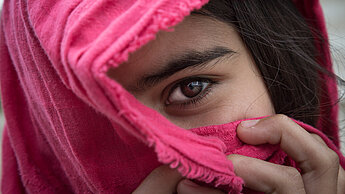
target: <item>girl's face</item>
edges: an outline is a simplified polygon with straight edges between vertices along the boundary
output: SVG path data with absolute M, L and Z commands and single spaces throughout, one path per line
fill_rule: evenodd
M 235 29 L 227 24 L 209 17 L 192 15 L 187 17 L 177 26 L 173 32 L 159 32 L 156 39 L 150 42 L 142 48 L 130 55 L 129 60 L 115 69 L 109 69 L 108 75 L 120 83 L 141 102 L 159 112 L 175 124 L 186 129 L 209 125 L 222 124 L 237 120 L 274 114 L 274 109 L 263 80 L 252 58 Z

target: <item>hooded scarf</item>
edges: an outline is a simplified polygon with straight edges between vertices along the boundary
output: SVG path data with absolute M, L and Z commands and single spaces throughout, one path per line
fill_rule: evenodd
M 69 0 L 5 0 L 1 17 L 0 68 L 1 94 L 6 123 L 4 127 L 2 150 L 2 190 L 3 194 L 28 193 L 129 193 L 136 189 L 147 175 L 158 166 L 167 164 L 176 169 L 185 177 L 224 188 L 227 192 L 241 193 L 243 180 L 235 175 L 232 163 L 226 158 L 227 154 L 235 153 L 258 158 L 279 164 L 296 166 L 278 146 L 270 145 L 251 146 L 243 144 L 236 136 L 236 128 L 240 121 L 214 126 L 209 126 L 188 130 L 177 127 L 157 112 L 145 106 L 138 101 L 118 83 L 106 76 L 107 69 L 116 67 L 128 59 L 128 55 L 153 39 L 159 30 L 168 30 L 179 22 L 193 10 L 201 8 L 208 0 Z M 335 106 L 321 109 L 321 116 L 316 129 L 311 126 L 295 121 L 305 129 L 321 136 L 328 146 L 338 153 L 341 165 L 345 168 L 345 159 L 338 150 L 339 146 L 337 119 L 337 90 L 335 81 L 326 75 L 320 74 L 324 81 L 321 86 L 326 95 L 322 96 L 321 103 L 327 103 Z M 327 41 L 325 25 L 320 5 L 317 0 L 294 0 L 295 4 L 311 26 L 319 30 Z M 319 47 L 325 59 L 320 62 L 327 70 L 332 71 L 330 56 L 328 47 Z

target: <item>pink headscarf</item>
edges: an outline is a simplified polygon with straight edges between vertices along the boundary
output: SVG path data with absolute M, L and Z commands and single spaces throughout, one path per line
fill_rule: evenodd
M 281 164 L 285 162 L 286 154 L 276 146 L 267 145 L 257 146 L 243 145 L 236 136 L 236 127 L 240 121 L 222 125 L 205 127 L 189 130 L 179 128 L 155 111 L 143 105 L 117 83 L 105 74 L 110 67 L 116 67 L 128 59 L 128 55 L 153 39 L 159 30 L 166 30 L 177 24 L 194 9 L 200 9 L 208 0 L 86 0 L 82 1 L 78 0 L 6 0 L 2 11 L 0 52 L 1 56 L 0 75 L 2 100 L 6 121 L 3 137 L 2 193 L 131 193 L 151 171 L 162 164 L 169 164 L 187 178 L 222 186 L 227 191 L 237 193 L 241 192 L 243 180 L 234 174 L 232 163 L 226 159 L 226 154 L 236 153 L 258 158 Z M 333 106 L 328 109 L 322 109 L 321 119 L 318 124 L 319 131 L 303 123 L 297 122 L 307 130 L 318 134 L 326 141 L 327 145 L 338 153 L 341 165 L 345 168 L 345 160 L 338 150 L 337 106 Z M 310 25 L 320 30 L 327 40 L 325 24 L 318 0 L 296 1 L 296 4 L 305 17 L 314 21 Z M 335 81 L 321 74 L 326 81 L 321 87 L 325 92 L 321 103 L 335 104 L 337 100 L 337 92 Z M 327 60 L 321 64 L 330 71 L 332 67 L 328 48 L 323 48 L 322 52 Z M 325 136 L 333 137 L 332 142 Z M 289 165 L 295 165 L 292 160 Z

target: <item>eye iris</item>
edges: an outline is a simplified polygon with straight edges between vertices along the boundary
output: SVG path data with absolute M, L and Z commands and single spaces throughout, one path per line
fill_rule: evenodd
M 181 85 L 181 90 L 184 96 L 185 95 L 187 97 L 191 98 L 197 96 L 203 89 L 203 83 L 198 81 L 192 81 L 194 82 L 190 82 L 186 84 Z

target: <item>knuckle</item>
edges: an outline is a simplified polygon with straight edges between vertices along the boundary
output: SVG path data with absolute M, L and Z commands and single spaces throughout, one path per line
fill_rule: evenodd
M 339 166 L 339 158 L 336 152 L 327 147 L 325 147 L 326 151 L 320 152 L 323 154 L 317 155 L 320 157 L 315 159 L 318 159 L 320 161 L 319 164 L 322 167 L 328 168 L 334 166 Z
M 274 116 L 273 116 L 275 120 L 279 121 L 283 121 L 284 122 L 289 120 L 291 119 L 287 116 L 283 114 L 278 114 Z
M 328 148 L 325 149 L 329 149 L 327 151 L 323 152 L 322 157 L 321 155 L 319 159 L 315 158 L 320 161 L 313 167 L 318 173 L 322 174 L 326 173 L 330 173 L 337 174 L 339 170 L 339 164 L 340 166 L 339 158 L 336 152 Z
M 287 122 L 291 122 L 291 119 L 287 116 L 283 114 L 277 114 L 276 116 L 275 114 L 272 118 L 274 125 L 279 126 Z
M 282 166 L 282 179 L 276 183 L 278 185 L 275 185 L 275 191 L 271 193 L 286 193 L 288 190 L 289 192 L 290 193 L 305 193 L 305 189 L 303 180 L 302 176 L 297 169 L 293 168 L 294 167 Z
M 316 134 L 311 133 L 311 136 L 317 141 L 324 146 L 328 146 L 326 144 L 320 136 Z
M 329 150 L 326 155 L 328 156 L 326 156 L 327 158 L 327 165 L 331 167 L 333 166 L 335 167 L 339 167 L 339 158 L 337 154 L 337 153 L 332 150 L 328 148 L 327 149 Z
M 285 171 L 286 173 L 287 178 L 290 180 L 295 180 L 300 181 L 297 179 L 302 179 L 301 175 L 298 170 L 292 167 L 286 167 Z
M 292 185 L 297 189 L 300 188 L 304 188 L 304 185 L 302 176 L 297 169 L 296 169 L 292 167 L 284 167 L 285 177 L 283 181 L 286 186 L 288 187 Z

